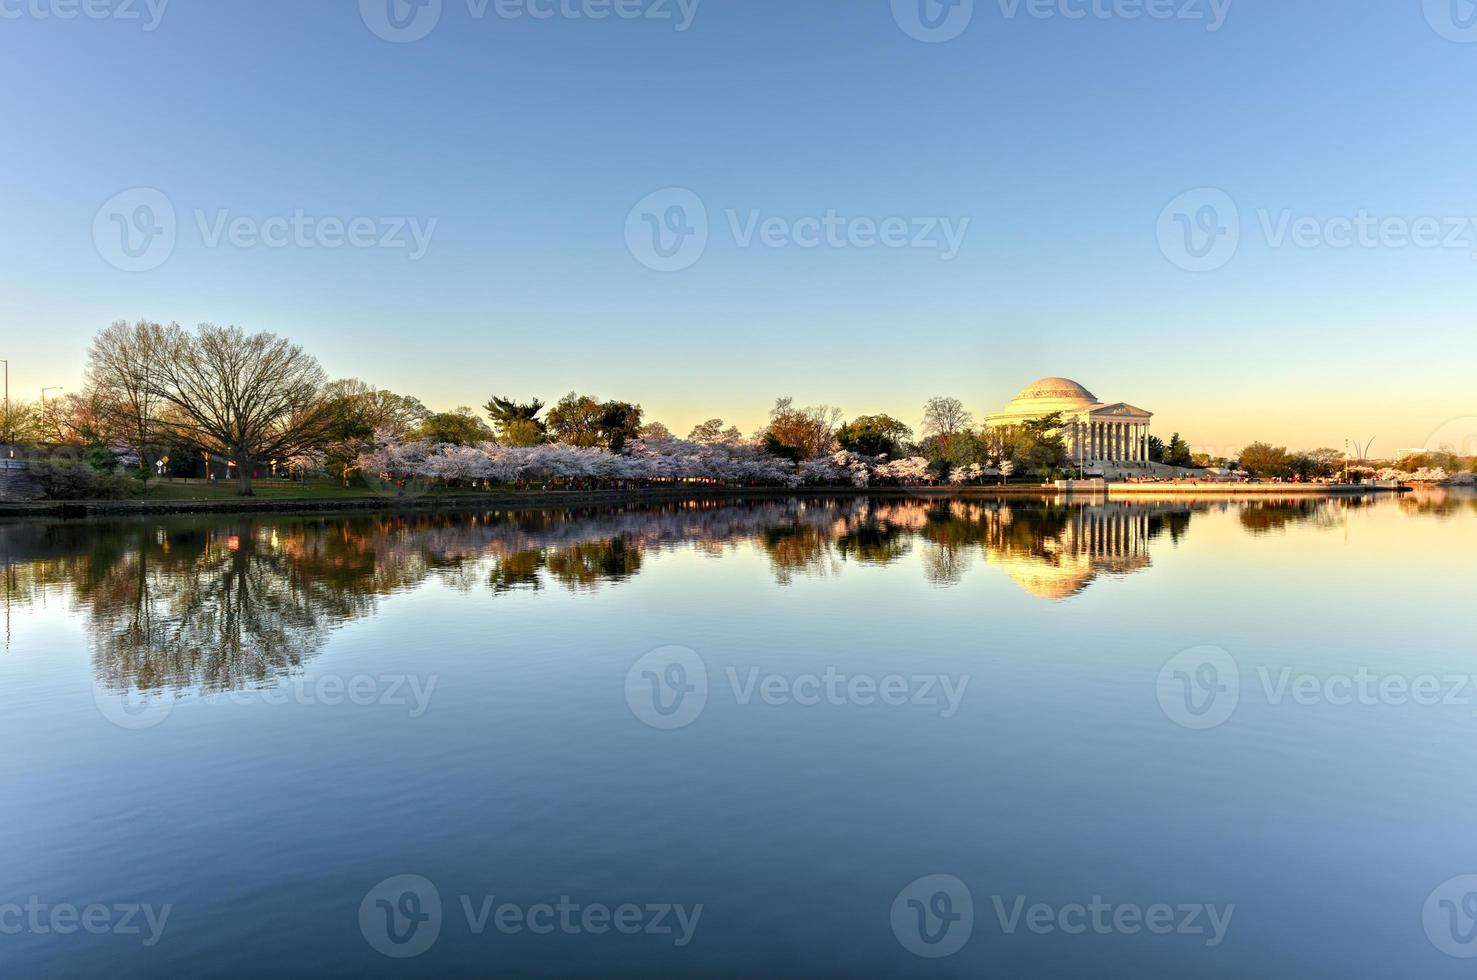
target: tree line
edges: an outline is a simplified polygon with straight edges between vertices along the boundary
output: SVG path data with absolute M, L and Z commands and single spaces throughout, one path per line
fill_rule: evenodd
M 34 405 L 16 404 L 0 419 L 0 442 L 77 447 L 96 468 L 123 467 L 146 483 L 157 472 L 188 474 L 197 460 L 227 468 L 244 496 L 252 493 L 252 481 L 264 472 L 325 473 L 347 481 L 396 445 L 433 469 L 468 465 L 469 456 L 446 452 L 448 447 L 497 447 L 484 453 L 487 472 L 506 472 L 514 451 L 556 446 L 623 457 L 689 459 L 656 470 L 726 474 L 725 480 L 788 472 L 802 482 L 851 482 L 879 479 L 965 483 L 1029 474 L 1049 478 L 1072 468 L 1059 414 L 1005 428 L 978 426 L 959 398 L 935 397 L 923 407 L 920 431 L 884 413 L 845 418 L 834 405 L 800 406 L 790 397 L 777 398 L 763 427 L 747 436 L 717 417 L 704 421 L 680 438 L 634 403 L 571 391 L 553 403 L 494 394 L 481 408 L 433 412 L 417 399 L 351 379 L 330 380 L 317 360 L 298 345 L 268 332 L 249 333 L 237 327 L 202 324 L 192 330 L 145 320 L 115 322 L 92 338 L 82 391 Z M 1151 457 L 1175 465 L 1191 465 L 1190 449 L 1177 432 L 1168 444 L 1151 439 Z M 546 453 L 532 458 L 545 470 L 559 460 L 583 473 L 601 471 L 605 464 L 591 458 Z

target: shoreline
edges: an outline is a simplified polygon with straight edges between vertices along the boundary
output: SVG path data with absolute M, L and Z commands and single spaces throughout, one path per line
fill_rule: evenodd
M 1350 496 L 1408 492 L 1412 488 L 1405 484 L 1319 484 L 1297 483 L 1117 483 L 1108 485 L 1107 497 L 1133 497 L 1142 495 L 1231 496 L 1261 497 L 1269 495 L 1324 496 Z
M 396 512 L 410 510 L 439 511 L 490 508 L 542 509 L 546 508 L 799 497 L 809 498 L 870 496 L 1010 498 L 1115 498 L 1179 496 L 1262 497 L 1269 495 L 1336 496 L 1405 492 L 1409 487 L 1356 485 L 1268 484 L 1108 484 L 1105 490 L 1063 490 L 1051 484 L 962 487 L 940 487 L 662 488 L 579 491 L 510 491 L 410 497 L 335 497 L 139 500 L 0 502 L 0 521 L 11 519 L 57 518 L 68 519 L 178 514 L 243 513 L 331 513 L 349 511 Z

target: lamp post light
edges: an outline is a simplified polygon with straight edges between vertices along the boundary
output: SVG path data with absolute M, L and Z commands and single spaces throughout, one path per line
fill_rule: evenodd
M 46 392 L 53 390 L 63 390 L 63 386 L 49 386 L 41 389 L 41 400 L 43 407 L 46 403 Z

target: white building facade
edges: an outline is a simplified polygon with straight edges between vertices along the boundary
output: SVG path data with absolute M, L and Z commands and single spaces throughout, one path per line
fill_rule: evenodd
M 1083 386 L 1069 379 L 1054 377 L 1039 380 L 1023 390 L 999 412 L 986 417 L 986 426 L 992 428 L 1013 427 L 1060 412 L 1063 422 L 1061 431 L 1073 464 L 1089 469 L 1149 467 L 1149 434 L 1153 414 L 1125 402 L 1103 403 Z

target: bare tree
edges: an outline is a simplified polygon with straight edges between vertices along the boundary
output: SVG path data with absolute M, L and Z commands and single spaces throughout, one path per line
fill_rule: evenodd
M 101 427 L 110 442 L 125 446 L 137 454 L 139 473 L 147 491 L 147 482 L 160 435 L 160 414 L 167 403 L 159 391 L 161 366 L 165 345 L 165 330 L 159 324 L 142 320 L 132 325 L 121 319 L 95 336 L 89 350 L 87 376 Z
M 28 443 L 39 439 L 39 412 L 31 404 L 18 400 L 12 400 L 6 405 L 0 405 L 0 445 Z
M 961 401 L 951 397 L 935 397 L 926 402 L 923 419 L 923 432 L 925 436 L 950 437 L 968 429 L 973 421 L 971 413 L 965 410 Z
M 283 338 L 264 332 L 249 335 L 238 328 L 201 324 L 192 335 L 173 325 L 164 331 L 163 353 L 154 390 L 173 409 L 177 434 L 205 450 L 225 455 L 237 465 L 240 495 L 252 495 L 251 476 L 254 465 L 271 458 L 287 459 L 328 439 L 338 418 L 337 401 L 326 396 L 326 378 L 317 360 Z
M 96 444 L 106 439 L 105 426 L 101 418 L 99 399 L 90 388 L 80 393 L 70 393 L 48 399 L 38 408 L 35 418 L 36 433 L 40 442 L 57 446 L 83 447 Z

